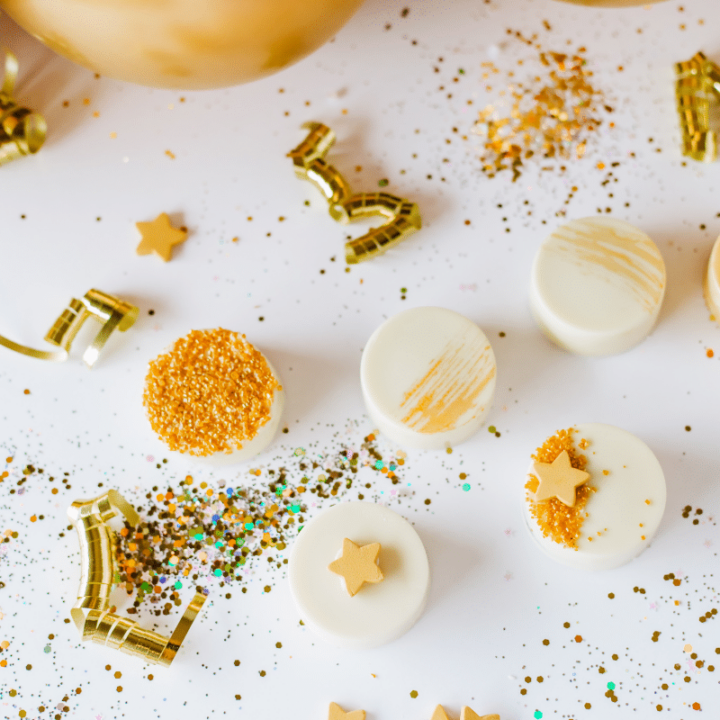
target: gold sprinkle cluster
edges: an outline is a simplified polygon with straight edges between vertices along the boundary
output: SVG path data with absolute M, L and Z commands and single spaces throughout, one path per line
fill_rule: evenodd
M 584 509 L 590 496 L 597 489 L 586 483 L 576 489 L 576 502 L 573 507 L 569 507 L 555 497 L 543 502 L 534 502 L 533 497 L 539 485 L 539 479 L 532 474 L 525 485 L 531 515 L 536 521 L 544 537 L 549 537 L 552 541 L 573 549 L 577 550 L 576 543 L 579 538 L 582 525 L 588 515 Z M 531 458 L 537 462 L 551 464 L 563 450 L 567 451 L 573 468 L 584 471 L 587 464 L 587 458 L 579 453 L 572 436 L 574 428 L 560 430 L 554 435 L 548 438 Z M 583 449 L 587 448 L 589 442 L 582 438 L 577 445 Z
M 283 390 L 264 357 L 243 335 L 221 328 L 210 330 L 195 330 L 175 342 L 171 350 L 152 361 L 146 378 L 143 401 L 152 429 L 170 449 L 196 456 L 207 456 L 218 452 L 229 453 L 242 447 L 242 443 L 253 439 L 259 430 L 269 419 L 275 391 Z
M 610 113 L 613 109 L 604 103 L 602 93 L 591 82 L 592 75 L 584 56 L 585 48 L 581 48 L 573 55 L 541 50 L 540 45 L 521 37 L 524 42 L 535 46 L 543 70 L 525 83 L 516 80 L 514 71 L 508 73 L 509 84 L 502 94 L 510 98 L 510 106 L 502 114 L 499 106 L 488 105 L 481 111 L 472 131 L 484 139 L 483 150 L 480 157 L 483 172 L 492 178 L 501 170 L 512 169 L 514 183 L 521 175 L 524 162 L 531 158 L 550 160 L 575 156 L 579 160 L 585 153 L 587 144 L 602 121 L 599 116 L 601 108 Z M 485 70 L 484 79 L 499 74 L 500 70 L 492 62 L 482 63 Z

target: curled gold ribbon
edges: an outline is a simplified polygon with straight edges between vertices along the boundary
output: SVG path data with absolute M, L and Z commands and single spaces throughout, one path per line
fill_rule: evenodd
M 95 289 L 90 289 L 81 300 L 73 298 L 67 307 L 57 319 L 43 339 L 61 349 L 53 352 L 37 350 L 17 343 L 0 335 L 0 344 L 11 350 L 37 359 L 60 362 L 64 361 L 68 358 L 71 345 L 78 332 L 87 319 L 92 317 L 103 323 L 100 330 L 83 354 L 83 358 L 88 367 L 92 367 L 98 358 L 105 344 L 115 329 L 123 332 L 133 325 L 139 314 L 138 308 L 116 297 Z
M 12 53 L 6 50 L 4 76 L 2 86 L 0 90 L 0 166 L 22 156 L 36 153 L 41 147 L 45 140 L 47 128 L 45 120 L 40 114 L 19 106 L 12 96 L 14 91 L 18 72 L 18 62 L 16 56 Z
M 676 63 L 676 100 L 682 135 L 682 151 L 685 156 L 701 162 L 713 162 L 717 157 L 717 133 L 710 128 L 710 113 L 711 101 L 720 99 L 720 68 L 701 52 L 697 52 L 690 60 Z
M 326 162 L 325 155 L 335 141 L 335 134 L 328 126 L 312 122 L 302 126 L 309 131 L 307 137 L 287 155 L 292 159 L 297 177 L 310 181 L 318 188 L 328 202 L 331 217 L 344 225 L 356 220 L 373 216 L 382 216 L 387 220 L 382 226 L 372 229 L 364 235 L 345 244 L 347 264 L 356 264 L 381 254 L 421 228 L 421 218 L 417 204 L 387 193 L 364 193 L 352 195 L 349 185 L 340 172 Z
M 116 490 L 111 490 L 93 499 L 75 501 L 68 510 L 68 517 L 78 532 L 81 554 L 81 578 L 76 602 L 71 611 L 71 616 L 81 635 L 82 640 L 95 642 L 141 658 L 146 662 L 170 666 L 190 628 L 205 602 L 205 595 L 197 593 L 187 607 L 172 635 L 168 638 L 155 632 L 143 629 L 136 622 L 110 612 L 110 598 L 117 570 L 115 534 L 107 522 L 120 512 L 131 526 L 139 525 L 140 519 L 133 507 Z

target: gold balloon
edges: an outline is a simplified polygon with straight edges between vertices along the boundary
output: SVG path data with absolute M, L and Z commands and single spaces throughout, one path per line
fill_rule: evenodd
M 151 86 L 184 89 L 199 89 L 228 86 L 253 80 L 275 72 L 309 54 L 339 30 L 363 0 L 51 0 L 0 0 L 0 6 L 20 25 L 53 50 L 103 75 Z

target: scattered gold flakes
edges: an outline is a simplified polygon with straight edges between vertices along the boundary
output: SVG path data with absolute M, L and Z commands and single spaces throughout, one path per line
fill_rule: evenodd
M 169 149 L 165 151 L 165 155 L 174 160 L 176 157 L 174 153 L 170 150 Z
M 602 92 L 591 83 L 592 72 L 587 69 L 587 62 L 584 56 L 585 48 L 580 48 L 575 55 L 541 50 L 538 45 L 539 60 L 546 75 L 536 74 L 528 84 L 512 80 L 513 72 L 506 73 L 511 82 L 499 95 L 509 97 L 511 103 L 505 117 L 500 117 L 500 108 L 489 104 L 481 111 L 472 131 L 485 139 L 481 156 L 482 170 L 491 178 L 501 170 L 512 169 L 514 183 L 520 176 L 523 163 L 536 155 L 544 160 L 558 158 L 583 157 L 592 134 L 602 122 L 598 115 L 601 109 L 611 113 L 612 108 L 604 103 Z M 482 65 L 495 75 L 501 72 L 493 63 L 487 62 Z
M 117 137 L 117 132 L 114 132 L 114 131 L 109 134 L 110 139 L 116 139 Z
M 143 395 L 143 401 L 152 429 L 170 449 L 195 455 L 206 456 L 218 452 L 229 453 L 242 447 L 242 443 L 255 437 L 258 431 L 269 419 L 275 391 L 282 389 L 262 354 L 239 333 L 220 328 L 212 330 L 196 330 L 175 342 L 171 350 L 150 363 Z
M 538 477 L 531 475 L 525 486 L 528 492 L 527 499 L 532 517 L 536 520 L 543 536 L 567 547 L 576 549 L 576 542 L 580 536 L 580 529 L 587 514 L 584 509 L 590 496 L 596 489 L 587 483 L 577 488 L 575 505 L 571 507 L 554 498 L 538 504 L 532 500 L 539 484 Z M 531 458 L 537 462 L 551 464 L 564 450 L 569 454 L 571 467 L 584 471 L 587 461 L 584 455 L 578 454 L 572 436 L 574 428 L 559 431 L 547 439 Z M 587 440 L 581 439 L 577 446 L 585 449 L 588 445 Z

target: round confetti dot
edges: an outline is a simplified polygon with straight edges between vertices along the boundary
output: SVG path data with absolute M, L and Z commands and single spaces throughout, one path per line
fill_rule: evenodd
M 412 698 L 416 698 L 418 697 L 418 693 L 416 690 L 412 690 L 410 693 L 410 697 Z

